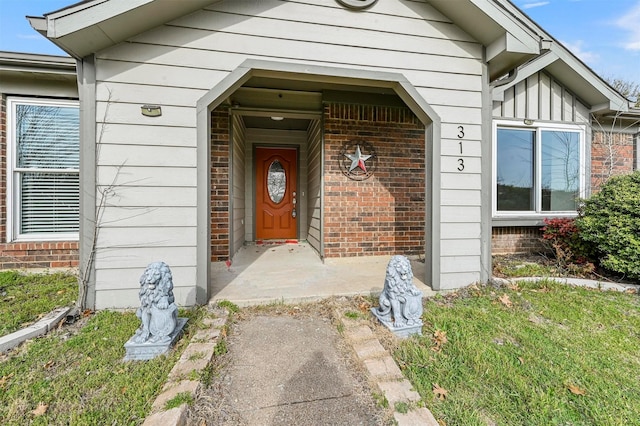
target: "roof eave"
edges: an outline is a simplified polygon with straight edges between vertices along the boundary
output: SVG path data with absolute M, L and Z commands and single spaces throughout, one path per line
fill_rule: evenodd
M 517 19 L 503 5 L 501 1 L 487 0 L 461 0 L 454 2 L 447 0 L 430 0 L 431 4 L 442 13 L 450 18 L 458 26 L 486 47 L 485 60 L 488 65 L 490 80 L 496 80 L 515 68 L 529 61 L 540 53 L 544 48 L 544 38 L 530 26 L 526 25 L 526 21 Z
M 23 71 L 47 73 L 65 75 L 75 75 L 76 71 L 76 60 L 70 57 L 51 55 L 35 54 L 16 52 L 10 52 L 0 51 L 0 71 Z
M 31 25 L 64 51 L 77 58 L 81 58 L 126 40 L 135 35 L 202 8 L 216 1 L 214 0 L 195 0 L 185 1 L 163 0 L 94 0 L 79 3 L 58 11 L 47 14 L 42 18 L 29 18 Z

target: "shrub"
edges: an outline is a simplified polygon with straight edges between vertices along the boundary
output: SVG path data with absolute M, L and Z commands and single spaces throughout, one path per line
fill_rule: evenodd
M 594 244 L 601 266 L 607 269 L 635 279 L 640 278 L 640 170 L 632 174 L 613 177 L 606 182 L 599 193 L 595 194 L 585 201 L 579 216 L 575 221 L 582 239 Z
M 574 218 L 544 218 L 545 227 L 541 228 L 543 232 L 543 244 L 552 251 L 560 267 L 566 268 L 570 265 L 576 264 L 581 265 L 587 265 L 592 256 L 593 252 L 592 245 L 582 239 Z

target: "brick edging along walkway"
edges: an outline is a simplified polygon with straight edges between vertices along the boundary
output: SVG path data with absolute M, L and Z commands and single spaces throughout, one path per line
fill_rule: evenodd
M 220 340 L 224 328 L 229 318 L 229 312 L 225 309 L 218 309 L 214 313 L 217 318 L 206 318 L 202 321 L 207 328 L 198 330 L 191 339 L 187 347 L 169 374 L 166 384 L 162 387 L 162 391 L 154 401 L 151 413 L 144 421 L 143 426 L 183 426 L 186 422 L 188 404 L 184 403 L 177 407 L 166 410 L 164 405 L 180 394 L 189 393 L 194 400 L 196 394 L 202 384 L 198 379 L 201 373 L 214 359 L 216 346 Z
M 421 399 L 420 395 L 413 389 L 411 384 L 402 374 L 399 368 L 387 350 L 382 346 L 368 324 L 361 321 L 348 318 L 336 310 L 335 315 L 344 328 L 344 335 L 354 351 L 359 361 L 363 363 L 370 378 L 382 393 L 394 411 L 394 418 L 399 426 L 423 425 L 428 426 L 435 426 L 439 425 L 432 413 L 426 407 L 417 407 L 416 405 Z M 405 414 L 395 411 L 398 403 L 404 403 L 409 408 Z
M 357 358 L 364 366 L 371 380 L 384 396 L 394 412 L 394 418 L 399 426 L 423 425 L 430 426 L 438 426 L 438 422 L 427 408 L 415 406 L 421 399 L 420 395 L 413 389 L 410 383 L 403 375 L 388 351 L 382 346 L 369 325 L 361 321 L 350 319 L 335 310 L 334 315 L 344 328 L 343 336 L 354 351 Z M 225 327 L 229 317 L 228 311 L 219 309 L 216 318 L 205 319 L 204 323 L 209 328 L 198 330 L 169 374 L 167 382 L 153 404 L 151 413 L 146 419 L 142 426 L 181 426 L 186 423 L 187 403 L 165 411 L 165 404 L 180 394 L 187 392 L 194 398 L 202 383 L 195 378 L 214 360 L 216 346 L 221 338 L 221 330 Z M 406 413 L 397 412 L 395 408 L 397 403 L 404 403 L 409 408 Z

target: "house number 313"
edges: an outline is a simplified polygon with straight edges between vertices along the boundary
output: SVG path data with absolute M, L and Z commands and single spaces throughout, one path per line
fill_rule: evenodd
M 463 126 L 458 126 L 458 132 L 457 136 L 460 141 L 459 140 L 460 155 L 464 154 L 463 153 L 463 144 L 462 139 L 463 139 L 465 135 Z M 458 158 L 457 161 L 458 167 L 457 165 L 457 170 L 461 172 L 465 170 L 464 158 Z

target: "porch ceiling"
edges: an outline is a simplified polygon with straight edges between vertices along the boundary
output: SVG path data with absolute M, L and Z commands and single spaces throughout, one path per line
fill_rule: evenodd
M 252 77 L 229 97 L 229 103 L 237 114 L 242 116 L 246 128 L 276 129 L 283 130 L 307 130 L 312 120 L 317 119 L 322 112 L 324 102 L 330 101 L 369 104 L 401 106 L 405 105 L 392 89 L 352 86 L 332 83 L 260 77 Z M 281 120 L 271 118 L 281 116 Z

